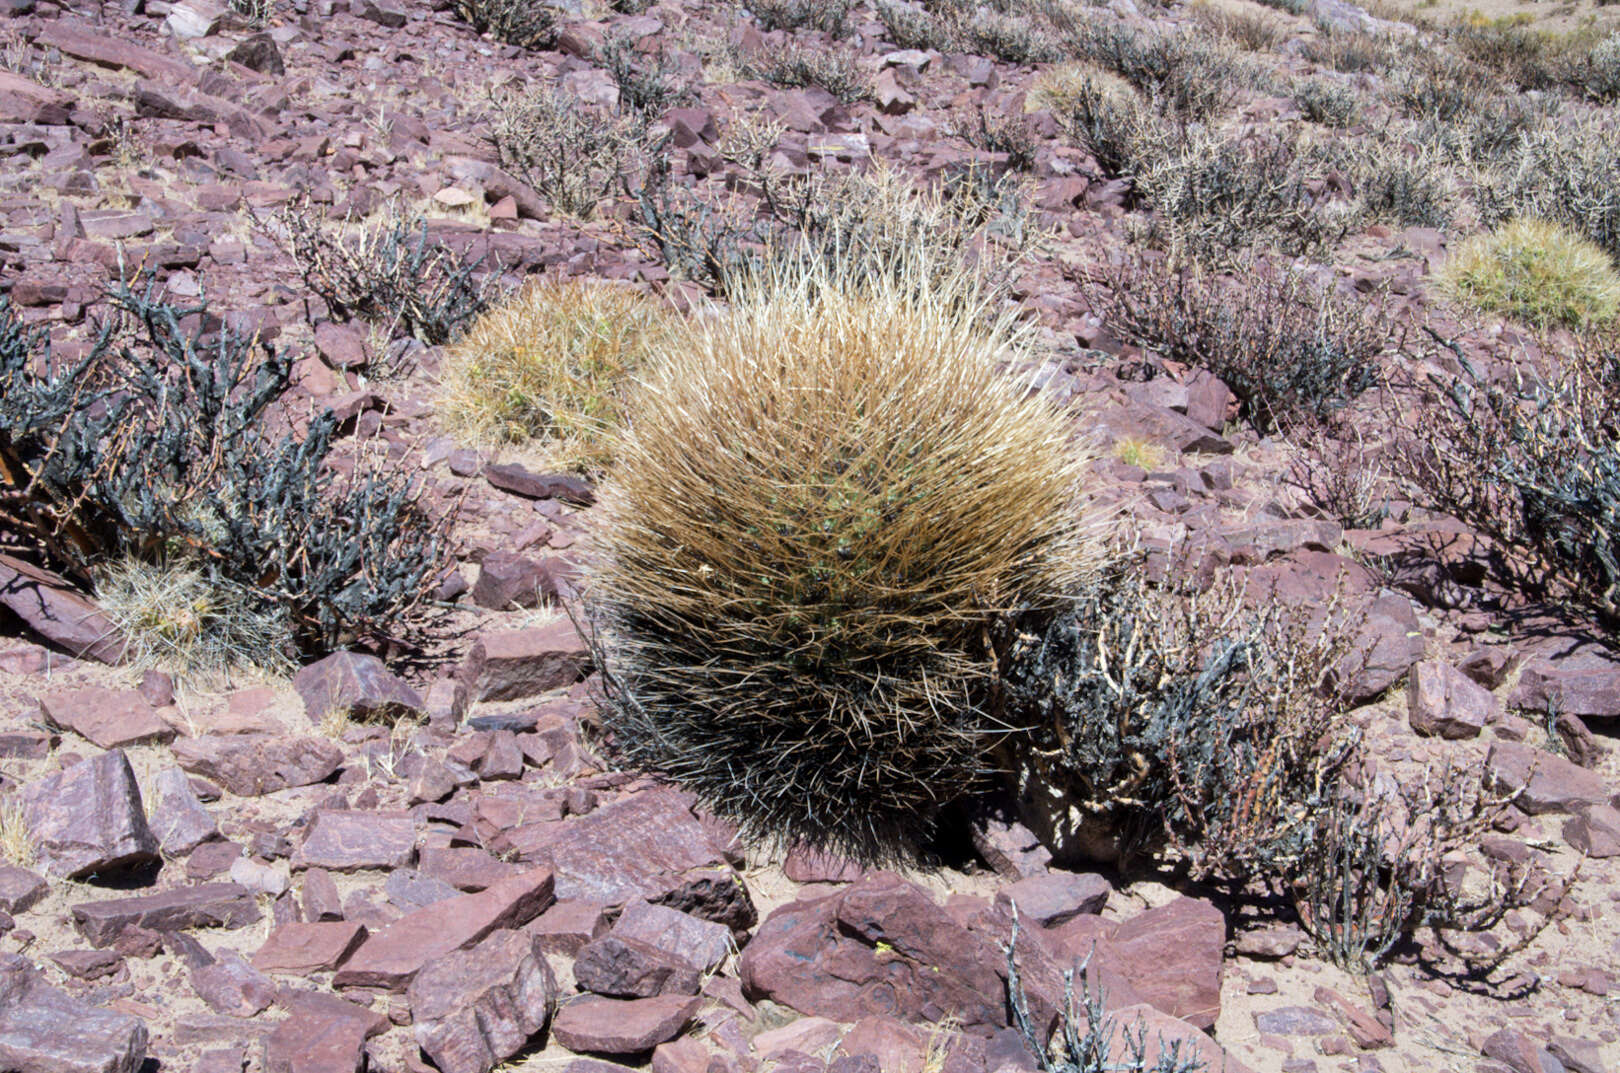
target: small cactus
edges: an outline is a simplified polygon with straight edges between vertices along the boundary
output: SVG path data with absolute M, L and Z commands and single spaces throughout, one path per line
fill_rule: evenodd
M 1082 506 L 1081 464 L 1068 419 L 1003 371 L 1021 338 L 1010 322 L 992 315 L 971 285 L 932 273 L 868 274 L 821 265 L 751 282 L 726 313 L 696 320 L 664 344 L 637 396 L 607 485 L 589 592 L 608 681 L 605 726 L 625 758 L 671 776 L 750 834 L 875 859 L 908 854 L 926 834 L 939 807 L 972 787 L 1006 728 L 995 715 L 990 628 L 1003 613 L 1054 604 L 1085 581 L 1097 556 Z

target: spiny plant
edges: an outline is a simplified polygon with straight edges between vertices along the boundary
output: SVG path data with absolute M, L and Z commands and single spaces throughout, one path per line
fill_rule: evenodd
M 288 647 L 315 652 L 358 642 L 407 644 L 420 628 L 425 604 L 447 561 L 447 515 L 430 513 L 418 484 L 338 451 L 339 419 L 329 411 L 313 416 L 302 431 L 274 432 L 294 424 L 282 400 L 291 385 L 292 359 L 210 318 L 206 302 L 181 308 L 164 301 L 154 284 L 139 292 L 122 282 L 110 294 L 112 311 L 93 343 L 76 358 L 57 360 L 43 334 L 25 328 L 8 306 L 0 305 L 0 532 L 8 546 L 91 588 L 102 566 L 127 559 L 200 571 L 210 587 L 244 594 L 258 613 L 285 615 Z
M 1543 352 L 1555 355 L 1553 368 L 1539 372 L 1527 361 L 1510 362 L 1507 376 L 1484 376 L 1457 341 L 1434 337 L 1456 357 L 1462 376 L 1401 384 L 1389 405 L 1398 432 L 1389 461 L 1407 496 L 1418 505 L 1455 517 L 1486 537 L 1495 549 L 1486 562 L 1499 582 L 1562 613 L 1597 621 L 1613 636 L 1620 627 L 1620 377 L 1620 339 L 1612 331 L 1606 336 L 1580 335 L 1569 349 L 1546 346 Z
M 1344 654 L 1341 613 L 1321 608 L 1319 622 L 1281 608 L 1246 612 L 1241 590 L 1227 580 L 1205 594 L 1177 584 L 1163 589 L 1150 585 L 1136 556 L 1124 555 L 1074 605 L 1039 628 L 1013 627 L 1004 646 L 1002 696 L 1009 720 L 1027 729 L 1015 744 L 1015 790 L 1027 823 L 1065 860 L 1108 860 L 1126 864 L 1167 849 L 1196 875 L 1240 880 L 1285 872 L 1300 854 L 1313 815 L 1334 775 L 1349 757 L 1353 741 L 1339 727 L 1329 680 Z
M 605 467 L 611 457 L 610 442 L 622 419 L 623 395 L 667 321 L 666 314 L 655 300 L 627 287 L 597 282 L 549 279 L 535 282 L 482 316 L 447 354 L 440 373 L 440 414 L 447 424 L 480 440 L 518 444 L 540 439 L 561 466 L 592 471 Z
M 1277 429 L 1280 423 L 1307 418 L 1326 419 L 1376 383 L 1378 355 L 1400 345 L 1379 302 L 1340 294 L 1331 283 L 1316 285 L 1294 269 L 1250 261 L 1240 270 L 1241 286 L 1212 274 L 1195 263 L 1183 265 L 1134 250 L 1116 266 L 1101 266 L 1079 280 L 1094 311 L 1125 338 L 1173 360 L 1209 370 L 1224 381 L 1238 399 L 1244 417 L 1263 433 Z
M 457 336 L 488 304 L 489 279 L 473 279 L 479 264 L 430 239 L 424 218 L 407 212 L 397 201 L 386 208 L 378 220 L 367 223 L 346 219 L 340 223 L 329 221 L 303 197 L 288 204 L 275 218 L 282 242 L 298 266 L 306 286 L 324 301 L 334 317 L 345 320 L 360 317 L 379 325 L 388 340 L 403 332 L 428 345 L 442 345 Z
M 596 558 L 588 585 L 606 684 L 605 727 L 626 759 L 671 776 L 754 836 L 876 859 L 913 853 L 940 807 L 976 784 L 1005 728 L 995 716 L 989 626 L 1008 610 L 1051 607 L 1085 580 L 1096 558 L 1083 514 L 1082 463 L 1067 419 L 999 368 L 1022 344 L 1021 332 L 959 276 L 946 280 L 933 266 L 914 264 L 908 279 L 817 260 L 778 269 L 737 289 L 730 311 L 690 322 L 656 349 L 650 372 L 632 404 L 613 475 L 602 491 Z
M 1063 970 L 1064 996 L 1057 1030 L 1049 1041 L 1031 1013 L 1016 954 L 1020 926 L 1015 906 L 1013 924 L 1005 952 L 1008 960 L 1005 975 L 1010 1019 L 1040 1073 L 1205 1073 L 1209 1066 L 1181 1039 L 1166 1040 L 1161 1031 L 1150 1040 L 1145 1019 L 1139 1014 L 1134 1023 L 1124 1023 L 1106 1011 L 1107 996 L 1089 977 L 1090 953 L 1073 969 Z M 1074 980 L 1077 971 L 1080 978 L 1080 1000 L 1077 1008 Z
M 1522 217 L 1496 230 L 1467 239 L 1446 264 L 1440 276 L 1445 289 L 1458 300 L 1482 309 L 1502 313 L 1541 327 L 1552 325 L 1579 327 L 1605 324 L 1620 314 L 1620 276 L 1606 252 L 1561 224 Z

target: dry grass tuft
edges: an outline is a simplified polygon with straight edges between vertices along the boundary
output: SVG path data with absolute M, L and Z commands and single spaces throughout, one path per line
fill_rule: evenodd
M 1502 313 L 1538 326 L 1559 325 L 1574 327 L 1605 324 L 1620 314 L 1620 275 L 1608 255 L 1600 248 L 1558 223 L 1521 217 L 1490 233 L 1478 235 L 1463 243 L 1442 271 L 1441 282 L 1454 298 L 1482 309 Z
M 908 279 L 824 263 L 783 270 L 742 287 L 729 313 L 692 322 L 659 347 L 652 373 L 633 402 L 613 479 L 604 490 L 591 596 L 610 682 L 607 727 L 627 759 L 669 774 L 754 835 L 872 858 L 913 853 L 937 809 L 972 786 L 1004 729 L 991 712 L 988 629 L 1004 611 L 1052 604 L 1085 581 L 1097 558 L 1081 509 L 1083 463 L 1065 418 L 1000 370 L 1022 337 L 960 278 L 944 284 L 922 264 Z
M 23 813 L 22 803 L 17 795 L 13 794 L 5 799 L 0 799 L 0 859 L 20 867 L 28 867 L 33 863 L 35 856 L 35 844 Z
M 1134 436 L 1126 436 L 1115 442 L 1112 448 L 1112 452 L 1115 458 L 1125 464 L 1151 472 L 1159 469 L 1165 462 L 1166 452 L 1160 445 L 1148 439 Z
M 446 424 L 485 442 L 518 444 L 544 438 L 560 464 L 590 472 L 606 465 L 612 456 L 608 441 L 622 418 L 622 392 L 628 380 L 644 363 L 648 348 L 664 332 L 668 317 L 654 299 L 626 287 L 594 282 L 545 280 L 532 283 L 503 304 L 483 315 L 448 353 L 441 375 L 440 413 Z
M 238 670 L 262 670 L 271 673 L 290 673 L 295 667 L 287 652 L 293 636 L 287 617 L 250 592 L 206 578 L 200 570 L 181 564 L 158 565 L 131 559 L 105 566 L 96 580 L 96 597 L 103 611 L 130 643 L 129 658 L 136 667 L 150 667 L 183 674 L 222 675 Z

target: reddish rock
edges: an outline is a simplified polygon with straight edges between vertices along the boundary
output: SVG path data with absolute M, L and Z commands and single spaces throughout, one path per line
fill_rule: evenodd
M 659 995 L 694 995 L 699 991 L 700 978 L 698 970 L 683 960 L 643 942 L 609 933 L 586 944 L 577 953 L 574 964 L 574 976 L 580 988 L 602 995 L 625 998 L 647 998 Z
M 223 950 L 215 957 L 202 952 L 199 945 L 199 957 L 209 957 L 206 962 L 193 965 L 190 972 L 190 981 L 195 992 L 215 1013 L 240 1017 L 251 1017 L 265 1010 L 275 1001 L 276 989 L 272 981 L 235 951 Z
M 474 944 L 498 928 L 517 928 L 529 922 L 551 903 L 554 885 L 551 870 L 541 868 L 496 883 L 485 890 L 444 900 L 410 913 L 369 936 L 334 977 L 334 987 L 357 986 L 404 990 L 419 970 L 431 960 Z
M 471 948 L 436 958 L 417 974 L 408 991 L 416 1041 L 442 1073 L 486 1073 L 526 1046 L 544 1028 L 556 998 L 556 983 L 535 938 L 519 931 L 499 931 Z
M 1604 1073 L 1608 1068 L 1605 1062 L 1602 1045 L 1594 1041 L 1554 1034 L 1547 1049 L 1572 1073 Z
M 342 763 L 344 753 L 334 742 L 321 738 L 247 734 L 228 737 L 209 736 L 178 740 L 171 747 L 178 763 L 185 770 L 216 782 L 237 796 L 256 796 L 323 781 L 335 773 Z
M 559 588 L 557 565 L 560 561 L 553 558 L 537 559 L 511 552 L 493 552 L 484 558 L 472 590 L 472 600 L 478 606 L 494 610 L 507 610 L 513 608 L 533 608 L 558 596 Z
M 366 1039 L 385 1031 L 389 1023 L 386 1017 L 329 994 L 301 992 L 288 1003 L 288 1017 L 265 1038 L 263 1073 L 357 1073 L 365 1064 L 364 1044 Z
M 559 900 L 525 929 L 534 936 L 544 952 L 573 956 L 587 943 L 609 931 L 606 908 L 600 904 L 571 900 Z
M 293 684 L 303 701 L 309 718 L 318 725 L 331 711 L 344 710 L 361 719 L 393 719 L 417 717 L 424 714 L 422 702 L 418 694 L 390 671 L 380 659 L 366 654 L 345 651 L 334 653 L 300 670 L 293 679 Z
M 643 902 L 632 902 L 626 906 L 612 929 L 612 935 L 645 943 L 678 958 L 702 973 L 713 972 L 735 948 L 731 930 L 724 925 L 700 919 L 667 907 Z
M 590 652 L 567 618 L 563 617 L 543 626 L 525 629 L 492 632 L 481 635 L 469 662 L 476 662 L 480 670 L 470 687 L 480 701 L 501 701 L 527 698 L 580 681 L 590 668 Z
M 423 847 L 419 850 L 417 868 L 423 875 L 439 879 L 464 892 L 475 892 L 486 888 L 494 883 L 525 871 L 522 866 L 497 859 L 486 850 L 476 847 Z
M 75 101 L 73 97 L 59 90 L 49 88 L 9 71 L 0 71 L 0 122 L 48 125 L 67 125 Z
M 1421 735 L 1436 735 L 1449 739 L 1475 738 L 1499 715 L 1499 705 L 1493 695 L 1459 671 L 1443 663 L 1423 660 L 1413 667 L 1408 682 L 1407 698 L 1410 726 Z
M 983 1034 L 1007 1026 L 1003 984 L 998 971 L 1004 957 L 992 943 L 955 922 L 919 888 L 891 873 L 877 872 L 832 895 L 782 906 L 769 915 L 742 953 L 738 973 L 749 994 L 772 999 L 805 1014 L 849 1022 L 871 1015 L 892 1015 L 910 1021 L 936 1021 L 948 1014 L 955 1016 L 965 1030 Z
M 210 883 L 192 887 L 181 887 L 153 894 L 85 903 L 73 906 L 71 911 L 76 927 L 93 946 L 107 946 L 127 927 L 133 925 L 161 932 L 177 931 L 197 927 L 239 928 L 258 921 L 260 913 L 249 891 L 235 883 Z
M 1340 1030 L 1339 1022 L 1313 1007 L 1287 1006 L 1253 1013 L 1253 1017 L 1256 1027 L 1261 1033 L 1278 1036 L 1305 1036 L 1316 1037 L 1333 1035 Z
M 1423 656 L 1425 651 L 1424 636 L 1409 599 L 1403 595 L 1390 594 L 1373 598 L 1362 610 L 1352 613 L 1355 632 L 1350 649 L 1337 666 L 1338 684 L 1350 704 L 1364 703 L 1381 695 L 1408 672 Z
M 158 772 L 153 781 L 152 787 L 155 799 L 149 822 L 164 854 L 171 857 L 184 856 L 203 843 L 220 837 L 217 824 L 197 796 L 186 773 L 177 767 L 167 767 Z
M 708 832 L 678 795 L 665 789 L 644 792 L 560 825 L 558 834 L 546 845 L 544 854 L 556 870 L 558 898 L 617 905 L 641 898 L 739 929 L 750 927 L 757 918 L 747 892 L 710 838 Z
M 333 872 L 346 872 L 369 868 L 390 869 L 406 867 L 413 862 L 416 846 L 416 821 L 409 812 L 367 812 L 341 809 L 317 811 L 305 830 L 304 837 L 292 857 L 291 864 L 294 870 L 317 867 Z
M 14 914 L 24 912 L 44 898 L 48 891 L 48 884 L 44 878 L 27 869 L 12 865 L 0 865 L 0 911 Z
M 148 1040 L 147 1026 L 135 1017 L 92 1006 L 46 984 L 39 970 L 17 954 L 0 953 L 0 1068 L 13 1073 L 137 1073 L 145 1063 Z
M 51 960 L 69 976 L 88 981 L 114 975 L 124 964 L 124 958 L 114 950 L 91 950 L 62 951 L 49 956 Z
M 1212 1027 L 1219 1014 L 1221 973 L 1226 932 L 1224 915 L 1209 901 L 1180 896 L 1165 905 L 1147 911 L 1122 923 L 1099 948 L 1103 961 L 1127 978 L 1146 1002 L 1165 1013 L 1204 1029 Z
M 1560 712 L 1587 718 L 1620 718 L 1620 658 L 1594 645 L 1578 646 L 1571 641 L 1550 654 L 1535 655 L 1526 660 L 1517 683 L 1507 700 L 1511 707 L 1544 714 L 1552 706 Z
M 115 665 L 123 660 L 126 644 L 119 632 L 94 603 L 85 598 L 58 576 L 7 555 L 0 554 L 0 604 L 19 617 L 35 634 L 75 656 Z
M 555 499 L 581 506 L 591 506 L 595 500 L 594 490 L 588 481 L 575 475 L 558 473 L 536 474 L 522 466 L 515 464 L 489 464 L 484 467 L 484 478 L 494 487 L 522 497 L 537 499 Z
M 137 82 L 132 95 L 136 116 L 228 127 L 231 134 L 244 139 L 259 139 L 265 136 L 265 125 L 257 116 L 227 100 L 193 89 L 160 85 L 149 82 Z
M 1342 1022 L 1355 1045 L 1364 1050 L 1384 1048 L 1393 1045 L 1393 1034 L 1373 1014 L 1351 1002 L 1332 988 L 1318 986 L 1312 996 L 1318 1004 L 1331 1012 Z
M 129 70 L 150 79 L 185 84 L 195 80 L 195 69 L 184 61 L 168 57 L 119 37 L 107 34 L 99 27 L 77 26 L 59 20 L 47 24 L 36 39 L 39 45 L 57 48 L 66 55 L 112 68 Z
M 314 340 L 317 349 L 328 364 L 337 369 L 363 368 L 370 360 L 364 341 L 356 328 L 348 324 L 331 321 L 322 321 L 314 327 Z
M 172 741 L 176 731 L 161 719 L 153 708 L 138 691 L 87 687 L 48 694 L 40 699 L 40 711 L 47 724 L 56 729 L 73 731 L 103 749 L 113 749 L 137 744 Z
M 1562 826 L 1562 834 L 1565 841 L 1574 849 L 1594 859 L 1604 859 L 1620 855 L 1620 810 L 1608 805 L 1590 805 L 1582 809 Z
M 1273 960 L 1292 955 L 1305 941 L 1305 933 L 1297 926 L 1285 924 L 1274 924 L 1240 932 L 1235 937 L 1235 948 L 1237 953 L 1253 958 Z
M 996 895 L 996 904 L 1016 905 L 1020 917 L 1044 927 L 1056 927 L 1079 915 L 1101 913 L 1112 891 L 1111 884 L 1102 876 L 1090 873 L 1050 872 L 1044 875 L 1029 877 L 1002 888 Z
M 70 877 L 149 864 L 157 859 L 159 844 L 147 825 L 139 788 L 125 753 L 117 749 L 80 762 L 24 786 L 21 791 L 21 812 L 34 845 L 39 865 L 49 877 Z
M 553 1021 L 552 1034 L 558 1043 L 574 1051 L 626 1055 L 643 1053 L 683 1032 L 701 1005 L 701 999 L 676 996 L 623 1000 L 591 996 L 575 1000 L 563 1007 Z
M 975 849 L 985 861 L 997 874 L 1010 879 L 1021 879 L 1046 874 L 1053 856 L 1036 835 L 1021 823 L 990 819 L 975 827 L 972 836 Z
M 340 895 L 331 876 L 321 868 L 311 868 L 304 872 L 302 890 L 303 915 L 306 921 L 316 922 L 341 920 L 343 915 Z
M 1110 1063 L 1118 1063 L 1117 1068 L 1131 1068 L 1125 1063 L 1136 1061 L 1134 1041 L 1140 1039 L 1146 1043 L 1141 1052 L 1142 1069 L 1153 1069 L 1166 1060 L 1160 1056 L 1175 1053 L 1182 1059 L 1192 1058 L 1202 1063 L 1202 1069 L 1224 1073 L 1250 1073 L 1249 1067 L 1231 1055 L 1194 1024 L 1174 1018 L 1150 1005 L 1138 1004 L 1112 1010 L 1107 1050 Z
M 1515 1073 L 1547 1073 L 1549 1067 L 1545 1059 L 1552 1058 L 1538 1043 L 1514 1029 L 1502 1028 L 1485 1039 L 1481 1048 L 1483 1054 L 1504 1064 Z
M 268 972 L 299 974 L 337 969 L 367 937 L 367 930 L 359 923 L 342 921 L 301 923 L 293 921 L 275 927 L 251 960 L 255 968 Z
M 1607 803 L 1610 793 L 1607 783 L 1601 775 L 1575 765 L 1565 758 L 1516 742 L 1498 741 L 1493 743 L 1486 758 L 1486 777 L 1498 792 L 1518 792 L 1514 803 L 1523 811 L 1532 815 L 1551 813 L 1572 813 L 1591 806 Z
M 237 43 L 226 55 L 226 59 L 254 71 L 273 76 L 279 76 L 285 73 L 284 61 L 272 35 L 268 33 L 256 33 Z

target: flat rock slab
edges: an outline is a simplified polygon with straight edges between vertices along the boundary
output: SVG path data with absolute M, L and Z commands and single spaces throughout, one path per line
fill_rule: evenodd
M 553 901 L 553 875 L 550 869 L 541 868 L 495 883 L 483 891 L 440 901 L 409 914 L 370 935 L 337 973 L 332 983 L 337 987 L 364 986 L 403 991 L 427 962 L 475 943 L 499 928 L 518 928 L 532 920 Z
M 1486 759 L 1486 777 L 1499 792 L 1518 792 L 1514 803 L 1526 814 L 1575 813 L 1589 806 L 1609 803 L 1611 791 L 1603 776 L 1574 764 L 1566 758 L 1520 743 L 1500 741 L 1493 743 Z
M 140 791 L 128 759 L 119 749 L 82 761 L 25 786 L 21 792 L 21 812 L 35 846 L 38 863 L 49 877 L 69 877 L 145 865 L 157 860 L 159 845 L 147 824 Z
M 834 895 L 784 905 L 769 915 L 742 953 L 738 974 L 745 988 L 805 1014 L 851 1023 L 867 1016 L 894 1016 L 909 1021 L 935 1021 L 952 1014 L 966 1031 L 985 1035 L 1007 1026 L 1005 991 L 999 969 L 1005 958 L 993 943 L 956 922 L 920 888 L 892 873 L 874 872 Z
M 386 1030 L 389 1021 L 382 1015 L 330 994 L 301 992 L 287 1004 L 288 1016 L 264 1039 L 264 1073 L 358 1073 L 365 1063 L 364 1040 Z
M 421 697 L 403 681 L 388 670 L 382 660 L 367 654 L 343 651 L 334 653 L 302 669 L 294 676 L 293 684 L 303 701 L 310 721 L 318 723 L 334 710 L 346 710 L 358 718 L 394 719 L 414 717 L 424 712 Z
M 1098 914 L 1102 912 L 1112 891 L 1111 884 L 1103 876 L 1092 873 L 1052 872 L 1023 879 L 1002 888 L 996 895 L 996 902 L 1016 907 L 1020 916 L 1044 927 L 1056 927 L 1081 914 Z
M 664 789 L 643 792 L 561 825 L 542 851 L 556 872 L 557 898 L 617 906 L 641 899 L 667 904 L 713 920 L 714 916 L 682 903 L 697 873 L 732 870 L 703 825 L 679 796 Z M 737 926 L 734 920 L 722 920 L 729 925 Z
M 481 635 L 468 661 L 480 669 L 471 688 L 480 701 L 503 701 L 527 698 L 575 683 L 583 678 L 591 666 L 591 658 L 587 647 L 567 618 L 561 618 L 543 626 L 517 630 L 494 631 Z
M 165 854 L 171 857 L 184 856 L 202 844 L 220 837 L 217 823 L 197 796 L 189 776 L 177 766 L 160 770 L 152 782 L 155 803 L 151 811 L 150 824 Z
M 683 1033 L 701 1005 L 701 999 L 676 996 L 624 1000 L 594 997 L 579 999 L 562 1008 L 553 1021 L 552 1036 L 562 1045 L 573 1051 L 625 1055 L 642 1053 Z
M 573 956 L 586 944 L 609 931 L 606 907 L 599 904 L 575 901 L 558 901 L 524 929 L 535 937 L 545 952 Z
M 57 20 L 48 24 L 39 34 L 38 41 L 41 46 L 51 46 L 72 57 L 112 68 L 133 71 L 147 78 L 185 85 L 195 80 L 197 71 L 189 64 L 107 34 L 101 27 L 79 26 Z
M 1555 655 L 1534 655 L 1525 662 L 1518 681 L 1509 698 L 1510 706 L 1544 715 L 1550 704 L 1560 712 L 1587 718 L 1620 718 L 1620 658 L 1591 645 L 1577 647 L 1571 644 L 1572 651 Z
M 12 1073 L 135 1073 L 145 1064 L 148 1035 L 147 1027 L 137 1018 L 90 1005 L 45 984 L 36 968 L 16 954 L 0 954 L 0 1068 Z
M 0 122 L 51 125 L 65 125 L 69 123 L 75 98 L 63 91 L 43 86 L 10 71 L 0 71 Z
M 24 912 L 45 897 L 48 890 L 48 883 L 43 877 L 27 869 L 12 865 L 0 865 L 0 911 L 12 914 Z
M 115 665 L 123 660 L 127 645 L 121 634 L 94 603 L 75 591 L 61 578 L 7 555 L 0 555 L 0 603 L 24 621 L 36 634 L 74 656 Z
M 712 973 L 736 947 L 731 932 L 725 925 L 700 919 L 665 906 L 642 902 L 632 902 L 626 906 L 611 930 L 615 936 L 645 943 L 678 958 L 701 973 Z
M 416 849 L 416 820 L 407 812 L 372 812 L 348 810 L 322 810 L 317 812 L 307 827 L 302 841 L 293 855 L 291 864 L 294 869 L 317 867 L 336 872 L 347 872 L 362 869 L 391 869 L 407 867 L 414 860 Z
M 367 929 L 358 922 L 340 921 L 304 923 L 294 921 L 275 927 L 251 960 L 254 967 L 265 972 L 301 974 L 337 969 L 367 937 Z
M 1414 665 L 1409 676 L 1407 695 L 1409 723 L 1413 730 L 1422 735 L 1454 739 L 1475 738 L 1498 717 L 1500 705 L 1494 695 L 1459 670 L 1438 661 L 1422 661 Z
M 501 464 L 491 463 L 484 467 L 483 475 L 492 487 L 526 498 L 543 499 L 556 499 L 580 506 L 591 506 L 595 500 L 594 490 L 590 482 L 574 474 L 556 473 L 535 473 L 518 464 Z
M 533 935 L 509 930 L 495 932 L 475 946 L 437 958 L 416 975 L 408 991 L 416 1041 L 442 1073 L 486 1073 L 526 1046 L 545 1026 L 556 999 L 556 983 L 543 953 Z
M 1127 978 L 1144 1000 L 1166 1014 L 1184 1020 L 1201 1029 L 1211 1029 L 1219 1015 L 1221 977 L 1226 931 L 1224 915 L 1210 902 L 1183 896 L 1124 921 L 1098 949 L 1099 958 Z
M 179 931 L 197 927 L 239 928 L 258 921 L 262 917 L 251 892 L 237 884 L 215 882 L 139 896 L 79 904 L 71 907 L 75 926 L 97 948 L 111 943 L 127 927 L 133 925 L 159 932 Z
M 448 847 L 442 848 L 422 847 L 418 854 L 417 870 L 422 874 L 445 882 L 464 892 L 475 892 L 486 888 L 499 880 L 511 877 L 525 871 L 521 865 L 499 860 L 487 851 L 478 847 Z
M 87 687 L 48 694 L 40 699 L 40 710 L 48 726 L 62 730 L 71 730 L 102 749 L 113 749 L 137 744 L 170 742 L 176 735 L 175 729 L 162 720 L 149 702 L 137 690 L 116 690 L 98 687 Z
M 643 942 L 610 933 L 583 945 L 574 958 L 574 978 L 580 988 L 601 995 L 626 998 L 647 998 L 662 995 L 695 995 L 699 991 L 701 979 L 699 971 L 683 959 Z
M 336 772 L 343 762 L 343 752 L 335 743 L 322 738 L 261 735 L 235 735 L 228 737 L 209 736 L 175 741 L 171 749 L 183 770 L 213 780 L 237 796 L 258 796 L 289 788 L 322 782 Z

